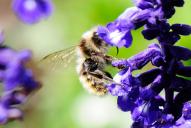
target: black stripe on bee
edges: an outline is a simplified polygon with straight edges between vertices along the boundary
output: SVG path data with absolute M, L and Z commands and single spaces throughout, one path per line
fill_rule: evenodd
M 99 79 L 103 79 L 103 75 L 99 74 L 90 73 L 91 75 Z

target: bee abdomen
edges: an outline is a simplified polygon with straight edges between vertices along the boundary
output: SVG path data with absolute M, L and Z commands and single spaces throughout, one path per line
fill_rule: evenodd
M 80 77 L 80 82 L 81 80 L 82 84 L 86 90 L 87 90 L 91 93 L 95 94 L 99 96 L 102 96 L 106 94 L 107 93 L 107 89 L 104 84 L 103 82 L 98 82 L 101 80 L 99 80 L 96 78 L 95 78 L 87 73 L 88 72 L 83 72 Z

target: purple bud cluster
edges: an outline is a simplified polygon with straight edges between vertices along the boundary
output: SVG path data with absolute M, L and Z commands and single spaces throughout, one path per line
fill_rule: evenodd
M 182 62 L 191 59 L 191 50 L 187 48 L 179 46 L 175 46 L 176 42 L 181 39 L 181 36 L 187 36 L 191 34 L 191 26 L 184 24 L 169 24 L 167 20 L 174 15 L 176 7 L 182 7 L 184 4 L 184 0 L 133 0 L 136 6 L 127 9 L 113 22 L 109 23 L 106 27 L 100 26 L 97 31 L 99 36 L 107 43 L 112 46 L 123 47 L 131 47 L 132 39 L 131 31 L 143 27 L 142 34 L 146 40 L 158 39 L 158 44 L 154 43 L 148 46 L 148 48 L 141 52 L 127 59 L 115 60 L 111 64 L 121 70 L 120 72 L 115 75 L 113 79 L 115 82 L 107 87 L 111 95 L 119 97 L 117 99 L 118 107 L 123 111 L 130 111 L 132 116 L 133 121 L 132 128 L 170 128 L 191 127 L 191 104 L 187 101 L 191 101 L 191 81 L 184 78 L 187 77 L 191 77 L 191 66 L 185 66 Z M 132 75 L 133 71 L 142 69 L 147 63 L 151 63 L 154 67 L 148 71 L 141 73 L 136 76 Z M 164 91 L 164 95 L 160 93 Z
M 8 122 L 9 120 L 18 119 L 22 119 L 23 115 L 23 113 L 20 108 L 21 105 L 26 102 L 27 98 L 32 92 L 40 87 L 40 83 L 35 80 L 33 73 L 31 69 L 26 67 L 26 63 L 31 59 L 31 52 L 27 50 L 25 50 L 18 52 L 10 48 L 11 47 L 4 46 L 2 42 L 4 38 L 2 34 L 0 36 L 1 43 L 0 44 L 0 78 L 1 86 L 0 105 L 0 124 L 4 124 Z
M 53 4 L 51 0 L 13 0 L 12 5 L 12 7 L 16 15 L 17 15 L 19 19 L 25 23 L 29 24 L 33 24 L 39 22 L 41 19 L 49 17 L 52 14 L 53 10 Z
M 29 95 L 40 87 L 40 83 L 36 80 L 35 79 L 32 69 L 28 68 L 26 65 L 31 59 L 32 55 L 30 51 L 29 50 L 25 50 L 18 52 L 9 47 L 8 47 L 3 44 L 4 38 L 3 34 L 4 33 L 0 32 L 0 80 L 2 87 L 1 86 L 0 101 L 0 124 L 4 124 L 11 120 L 18 119 L 22 119 L 23 115 L 23 113 L 21 109 L 21 105 L 25 103 Z M 18 18 L 25 23 L 29 24 L 33 24 L 38 22 L 44 18 L 48 17 L 52 14 L 53 10 L 53 5 L 52 0 L 12 0 L 12 8 Z

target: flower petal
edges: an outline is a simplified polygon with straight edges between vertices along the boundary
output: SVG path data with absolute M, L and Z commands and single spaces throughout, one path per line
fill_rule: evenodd
M 190 25 L 182 24 L 173 24 L 171 27 L 172 30 L 178 34 L 183 35 L 190 35 L 191 33 L 191 26 Z
M 24 22 L 29 24 L 33 24 L 36 23 L 43 18 L 45 18 L 51 15 L 51 14 L 53 10 L 53 6 L 51 0 L 13 0 L 12 7 L 17 16 Z
M 169 50 L 172 56 L 179 60 L 187 60 L 191 59 L 191 50 L 190 49 L 179 46 L 164 45 L 165 47 L 165 49 L 166 47 L 168 51 Z
M 129 111 L 133 110 L 133 108 L 137 105 L 133 102 L 135 101 L 132 101 L 129 97 L 128 99 L 128 95 L 124 95 L 126 96 L 119 96 L 117 100 L 118 107 L 123 111 Z

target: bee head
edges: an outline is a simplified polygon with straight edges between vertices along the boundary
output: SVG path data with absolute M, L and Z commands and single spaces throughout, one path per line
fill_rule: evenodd
M 101 47 L 103 44 L 103 40 L 100 38 L 99 37 L 97 33 L 98 32 L 93 32 L 92 38 L 91 38 L 93 42 L 97 47 Z
M 97 62 L 96 62 L 90 58 L 89 58 L 85 60 L 83 64 L 84 68 L 88 71 L 92 72 L 96 70 L 98 67 L 98 66 Z

